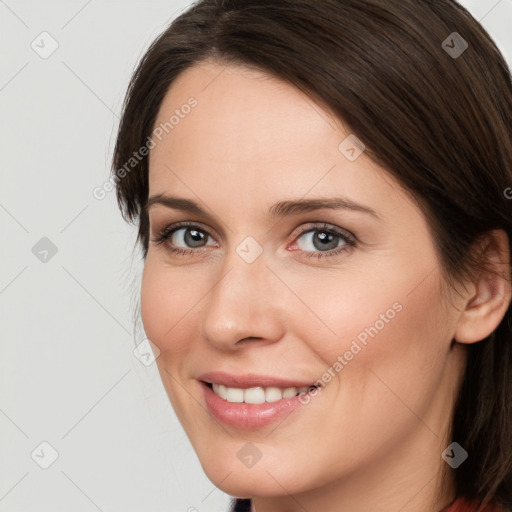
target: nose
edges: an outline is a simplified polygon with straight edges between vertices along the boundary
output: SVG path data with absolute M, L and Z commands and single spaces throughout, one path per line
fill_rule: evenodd
M 222 350 L 236 350 L 248 343 L 268 344 L 277 342 L 284 336 L 284 315 L 286 308 L 286 299 L 282 295 L 287 290 L 267 266 L 263 255 L 250 264 L 245 261 L 233 250 L 216 276 L 213 287 L 204 299 L 201 326 L 201 334 L 209 343 Z

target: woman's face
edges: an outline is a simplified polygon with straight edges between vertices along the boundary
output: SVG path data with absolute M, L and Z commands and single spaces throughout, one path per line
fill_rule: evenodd
M 182 202 L 149 201 L 150 241 L 143 275 L 141 305 L 145 334 L 161 350 L 157 362 L 166 391 L 208 477 L 223 490 L 235 496 L 273 496 L 306 493 L 330 483 L 371 492 L 368 479 L 401 473 L 404 486 L 411 475 L 424 477 L 425 485 L 442 463 L 440 455 L 449 442 L 446 433 L 451 416 L 463 353 L 459 344 L 452 344 L 458 316 L 456 305 L 444 300 L 440 265 L 423 214 L 399 184 L 356 145 L 341 122 L 292 86 L 247 69 L 203 63 L 182 73 L 167 93 L 154 127 L 163 126 L 150 153 L 149 196 L 172 196 Z M 183 221 L 164 242 L 153 242 L 165 229 Z M 314 384 L 320 388 L 297 396 L 299 388 Z M 319 208 L 320 199 L 333 206 Z

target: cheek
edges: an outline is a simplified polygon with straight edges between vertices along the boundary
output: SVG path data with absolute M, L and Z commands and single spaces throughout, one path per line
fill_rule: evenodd
M 301 290 L 298 286 L 294 289 L 306 297 L 310 312 L 306 314 L 301 310 L 294 314 L 297 322 L 294 328 L 302 340 L 308 344 L 325 366 L 325 371 L 317 377 L 325 384 L 334 383 L 342 397 L 346 395 L 364 397 L 375 406 L 387 387 L 378 380 L 380 376 L 391 390 L 399 391 L 401 397 L 420 404 L 434 388 L 443 370 L 443 359 L 447 356 L 453 332 L 447 310 L 443 305 L 441 284 L 438 274 L 434 273 L 422 282 L 420 278 L 428 273 L 412 268 L 409 264 L 410 271 L 392 274 L 389 269 L 384 278 L 372 274 L 344 276 L 343 285 L 333 285 L 337 279 L 331 279 L 329 287 L 326 280 L 311 282 Z
M 158 278 L 158 274 L 150 263 L 149 254 L 144 267 L 141 286 L 141 316 L 145 332 L 148 338 L 155 343 L 161 339 L 165 331 L 166 326 L 171 327 L 167 323 L 166 318 L 163 314 L 167 306 L 167 294 L 165 290 L 165 286 Z M 162 349 L 159 343 L 159 348 Z
M 341 334 L 338 344 L 329 346 L 329 356 L 331 372 L 336 374 L 335 385 L 337 408 L 336 419 L 333 423 L 350 431 L 354 440 L 359 435 L 367 439 L 375 435 L 375 425 L 379 424 L 382 446 L 389 445 L 398 433 L 404 434 L 417 425 L 419 419 L 425 416 L 431 405 L 441 381 L 451 340 L 451 333 L 447 311 L 442 304 L 439 283 L 434 275 L 431 282 L 426 282 L 411 293 L 412 287 L 405 281 L 389 287 L 387 292 L 371 293 L 354 301 L 348 302 L 337 326 Z M 349 421 L 346 415 L 350 409 L 354 413 Z
M 178 269 L 172 269 L 158 262 L 148 253 L 142 278 L 141 289 L 141 316 L 145 332 L 148 338 L 157 345 L 161 352 L 161 359 L 165 360 L 168 354 L 179 352 L 184 349 L 187 345 L 183 330 L 187 324 L 187 316 L 193 309 L 201 295 L 197 287 L 191 287 L 186 274 Z
M 193 324 L 196 319 L 194 310 L 203 293 L 195 287 L 191 286 L 186 272 L 178 268 L 172 268 L 163 264 L 148 252 L 141 283 L 141 316 L 146 336 L 157 346 L 160 352 L 156 362 L 164 387 L 181 425 L 189 425 L 189 419 L 203 412 L 194 408 L 196 404 L 182 388 L 184 363 L 190 359 L 190 353 L 194 348 L 194 344 L 190 342 L 194 334 Z
M 429 412 L 440 384 L 451 339 L 449 319 L 440 299 L 441 288 L 434 274 L 432 280 L 424 283 L 412 292 L 419 279 L 405 276 L 400 281 L 396 280 L 376 286 L 352 288 L 349 296 L 341 288 L 328 294 L 309 288 L 310 308 L 322 313 L 322 320 L 335 331 L 336 335 L 319 335 L 327 330 L 321 326 L 315 331 L 310 321 L 303 321 L 300 338 L 309 344 L 324 363 L 324 372 L 317 377 L 327 386 L 321 391 L 325 403 L 329 403 L 329 422 L 325 423 L 325 414 L 319 409 L 317 414 L 305 418 L 306 430 L 324 432 L 324 438 L 333 439 L 343 434 L 343 439 L 336 448 L 319 440 L 317 446 L 319 459 L 334 460 L 341 473 L 351 462 L 355 464 L 365 460 L 369 463 L 379 453 L 384 454 L 391 447 L 400 445 L 402 439 L 419 427 L 424 436 L 432 436 L 431 430 L 421 423 L 436 425 L 437 418 L 432 419 Z M 339 464 L 340 454 L 344 456 L 347 466 Z M 317 475 L 325 476 L 323 468 Z M 287 446 L 286 441 L 282 441 L 282 446 Z M 447 410 L 439 406 L 436 410 Z M 316 407 L 313 399 L 311 407 Z
M 408 283 L 387 282 L 379 281 L 379 277 L 370 271 L 360 272 L 349 269 L 345 271 L 337 269 L 337 273 L 313 277 L 309 279 L 299 278 L 295 279 L 287 276 L 286 280 L 297 297 L 302 299 L 302 304 L 295 302 L 295 306 L 289 308 L 286 316 L 298 342 L 306 343 L 328 367 L 346 353 L 348 361 L 365 359 L 364 354 L 372 344 L 380 343 L 376 340 L 388 337 L 388 350 L 394 350 L 389 345 L 400 341 L 388 336 L 394 324 L 400 324 L 405 308 L 413 312 L 417 307 L 408 298 L 404 300 L 405 294 L 401 293 L 400 288 L 408 289 Z

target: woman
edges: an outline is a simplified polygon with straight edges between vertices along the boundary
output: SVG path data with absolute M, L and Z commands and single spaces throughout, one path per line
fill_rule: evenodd
M 136 223 L 144 260 L 140 310 L 146 335 L 159 348 L 158 367 L 168 396 L 208 477 L 220 489 L 237 498 L 232 510 L 283 511 L 442 511 L 510 510 L 512 506 L 512 337 L 509 239 L 512 233 L 512 90 L 509 70 L 492 40 L 468 12 L 453 0 L 201 0 L 179 16 L 146 52 L 129 85 L 112 164 L 119 205 L 126 220 Z

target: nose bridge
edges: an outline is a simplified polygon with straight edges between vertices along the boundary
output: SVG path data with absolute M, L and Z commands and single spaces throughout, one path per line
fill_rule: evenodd
M 256 247 L 252 241 L 246 240 L 230 251 L 220 268 L 212 288 L 205 299 L 205 303 L 202 315 L 202 334 L 211 343 L 223 348 L 234 347 L 237 342 L 245 338 L 256 338 L 268 341 L 276 341 L 281 335 L 281 307 L 279 301 L 278 282 L 267 267 L 267 262 L 260 248 L 260 254 L 255 256 Z

